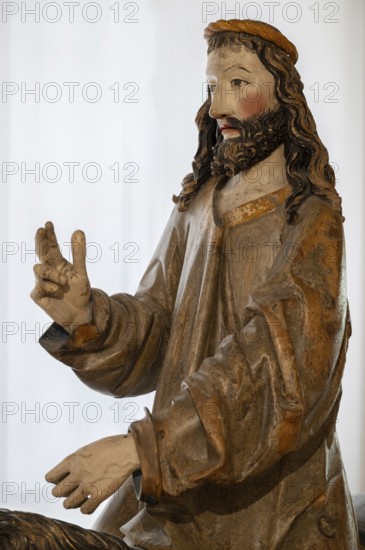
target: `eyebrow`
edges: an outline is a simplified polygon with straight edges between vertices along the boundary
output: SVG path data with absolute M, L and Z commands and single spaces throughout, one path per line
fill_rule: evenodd
M 223 72 L 226 72 L 234 68 L 238 68 L 243 70 L 249 73 L 253 72 L 251 71 L 250 71 L 246 68 L 240 65 L 235 64 L 235 65 L 224 70 Z
M 251 74 L 253 72 L 240 65 L 236 64 L 224 70 L 223 73 L 224 73 L 235 68 L 238 68 L 247 72 Z M 207 78 L 211 73 L 207 72 L 206 73 Z

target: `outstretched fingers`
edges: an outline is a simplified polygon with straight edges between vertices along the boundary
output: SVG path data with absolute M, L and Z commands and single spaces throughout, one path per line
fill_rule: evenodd
M 37 255 L 41 262 L 46 263 L 51 266 L 56 267 L 66 262 L 65 258 L 62 255 L 59 247 L 54 229 L 53 222 L 47 221 L 44 228 L 42 227 L 37 230 L 35 238 L 36 251 Z
M 56 497 L 65 498 L 64 505 L 65 508 L 76 508 L 81 507 L 82 513 L 88 514 L 93 512 L 106 497 L 103 493 L 101 486 L 96 482 L 84 482 L 79 472 L 77 475 L 77 466 L 75 463 L 75 453 L 67 457 L 46 474 L 45 479 L 56 486 L 52 489 L 52 494 Z M 113 492 L 109 491 L 107 497 Z

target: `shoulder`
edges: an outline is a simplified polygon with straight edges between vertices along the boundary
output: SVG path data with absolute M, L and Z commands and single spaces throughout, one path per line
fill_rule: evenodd
M 312 195 L 305 200 L 298 210 L 298 220 L 293 224 L 287 226 L 286 235 L 300 241 L 309 239 L 313 241 L 328 240 L 332 240 L 343 241 L 343 218 L 340 212 L 336 210 L 326 201 L 316 196 Z

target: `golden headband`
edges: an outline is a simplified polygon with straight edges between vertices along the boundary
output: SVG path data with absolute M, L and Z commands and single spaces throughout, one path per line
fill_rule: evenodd
M 298 58 L 298 53 L 296 48 L 280 31 L 270 24 L 263 22 L 249 19 L 243 20 L 236 19 L 226 20 L 222 19 L 211 23 L 204 29 L 204 37 L 208 42 L 212 35 L 218 32 L 242 32 L 250 35 L 257 36 L 274 44 L 283 50 L 290 58 L 294 65 Z

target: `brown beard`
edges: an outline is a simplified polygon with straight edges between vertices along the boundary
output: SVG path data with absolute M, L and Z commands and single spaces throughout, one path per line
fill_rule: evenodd
M 240 131 L 241 136 L 234 138 L 229 138 L 225 140 L 217 126 L 217 142 L 213 149 L 213 160 L 211 164 L 212 175 L 224 175 L 231 177 L 236 174 L 251 167 L 257 163 L 267 158 L 277 147 L 283 143 L 287 132 L 287 118 L 282 108 L 272 110 L 268 110 L 249 118 L 244 121 L 240 121 L 233 117 L 224 119 L 228 125 Z

